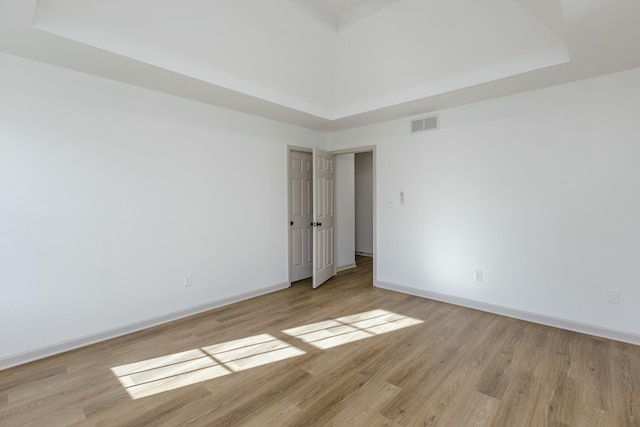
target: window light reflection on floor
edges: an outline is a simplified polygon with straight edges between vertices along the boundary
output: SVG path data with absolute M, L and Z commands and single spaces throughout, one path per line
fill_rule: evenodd
M 168 391 L 302 355 L 306 352 L 269 334 L 262 334 L 234 340 L 111 368 L 113 372 L 132 399 L 137 399 Z M 423 321 L 384 310 L 377 309 L 366 312 L 315 323 L 282 331 L 286 335 L 322 350 L 331 348 L 423 323 Z
M 327 349 L 352 342 L 423 323 L 424 321 L 379 309 L 366 312 L 315 323 L 282 331 L 286 334 L 299 339 L 306 343 L 321 349 Z
M 137 399 L 212 379 L 305 354 L 305 352 L 291 345 L 268 334 L 254 336 L 152 359 L 115 367 L 111 369 L 132 399 Z

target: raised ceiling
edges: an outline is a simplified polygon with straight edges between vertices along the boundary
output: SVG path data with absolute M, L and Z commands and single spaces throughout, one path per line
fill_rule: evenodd
M 640 66 L 640 25 L 640 2 L 633 0 L 403 0 L 219 0 L 206 2 L 192 0 L 0 0 L 0 51 L 188 98 L 315 129 L 331 131 L 427 112 Z
M 400 0 L 289 0 L 295 4 L 315 18 L 326 24 L 332 29 L 339 30 L 371 15 Z

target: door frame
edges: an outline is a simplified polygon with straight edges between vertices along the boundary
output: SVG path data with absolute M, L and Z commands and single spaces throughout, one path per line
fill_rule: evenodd
M 372 173 L 373 177 L 372 190 L 373 196 L 372 209 L 373 231 L 372 229 L 373 249 L 373 285 L 376 286 L 377 280 L 377 159 L 377 146 L 375 145 L 368 146 L 356 147 L 330 151 L 330 153 L 335 155 L 346 154 L 355 154 L 359 153 L 372 152 Z M 336 179 L 336 185 L 340 184 Z
M 372 233 L 373 241 L 373 285 L 375 286 L 377 282 L 377 159 L 377 145 L 355 147 L 337 150 L 329 151 L 329 153 L 336 155 L 368 152 L 372 152 L 373 194 L 373 207 L 372 205 L 373 227 Z M 288 286 L 291 287 L 292 248 L 291 247 L 291 231 L 289 215 L 290 205 L 290 155 L 291 151 L 299 151 L 312 153 L 313 149 L 299 146 L 287 145 L 286 160 L 287 177 L 286 182 L 286 215 L 287 239 L 286 243 L 287 249 L 287 278 Z M 334 249 L 337 238 L 334 237 Z M 334 185 L 340 185 L 337 180 Z

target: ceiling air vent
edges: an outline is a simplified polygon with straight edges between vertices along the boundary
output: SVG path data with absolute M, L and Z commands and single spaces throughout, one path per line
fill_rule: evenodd
M 439 116 L 433 116 L 431 117 L 424 118 L 413 120 L 411 122 L 411 133 L 415 133 L 425 131 L 437 129 L 439 128 Z

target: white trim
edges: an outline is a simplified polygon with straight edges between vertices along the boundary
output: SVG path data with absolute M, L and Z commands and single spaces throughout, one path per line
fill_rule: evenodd
M 346 270 L 357 267 L 356 263 L 352 263 L 342 266 L 338 266 L 336 269 L 337 273 L 338 272 Z
M 633 344 L 640 345 L 640 335 L 625 331 L 606 328 L 598 326 L 555 317 L 530 312 L 459 297 L 437 293 L 416 288 L 386 282 L 376 281 L 373 285 L 380 288 L 425 298 L 509 317 L 571 331 Z
M 378 147 L 374 146 L 372 151 L 373 161 L 373 249 L 373 283 L 377 283 L 377 265 L 378 261 L 377 252 L 377 211 L 378 207 L 377 184 L 377 148 Z
M 373 207 L 372 205 L 373 213 L 373 252 L 371 256 L 373 257 L 373 283 L 377 283 L 377 257 L 375 256 L 377 252 L 377 145 L 367 146 L 355 147 L 331 151 L 333 155 L 357 153 L 372 152 L 373 160 L 372 158 L 373 166 L 372 172 L 373 174 Z
M 170 322 L 205 312 L 217 308 L 288 288 L 289 283 L 283 283 L 240 294 L 230 297 L 170 313 L 138 322 L 100 332 L 82 337 L 64 341 L 37 349 L 0 358 L 0 371 L 16 366 L 97 343 Z
M 348 154 L 353 154 L 370 152 L 374 152 L 376 148 L 375 144 L 370 146 L 366 146 L 350 148 L 338 150 L 331 151 L 331 153 L 335 155 Z
M 356 251 L 355 254 L 356 256 L 373 257 L 373 253 L 366 252 L 362 251 Z

